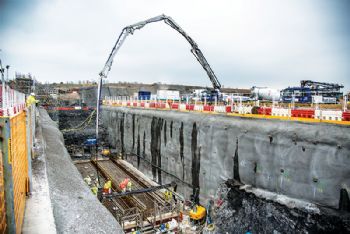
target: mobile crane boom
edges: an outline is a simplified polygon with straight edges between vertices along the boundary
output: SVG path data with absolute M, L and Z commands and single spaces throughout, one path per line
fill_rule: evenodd
M 215 90 L 220 91 L 221 85 L 206 59 L 196 43 L 174 20 L 170 17 L 163 14 L 131 25 L 125 27 L 120 34 L 117 41 L 114 46 L 102 70 L 99 74 L 101 78 L 107 78 L 108 74 L 111 69 L 114 57 L 124 42 L 127 36 L 134 33 L 134 31 L 142 28 L 147 24 L 156 22 L 163 21 L 178 32 L 188 41 L 191 46 L 191 52 L 202 66 L 206 72 Z

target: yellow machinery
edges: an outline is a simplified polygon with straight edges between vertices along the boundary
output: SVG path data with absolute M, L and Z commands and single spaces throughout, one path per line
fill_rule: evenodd
M 195 205 L 190 211 L 189 215 L 191 220 L 195 221 L 195 222 L 197 221 L 201 223 L 205 221 L 206 213 L 206 208 L 200 205 Z
M 102 155 L 105 156 L 109 156 L 110 154 L 110 150 L 108 149 L 103 149 L 102 151 Z

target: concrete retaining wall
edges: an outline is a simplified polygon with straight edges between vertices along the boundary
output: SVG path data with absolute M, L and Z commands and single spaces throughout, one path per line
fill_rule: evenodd
M 74 165 L 65 147 L 62 134 L 59 130 L 57 125 L 52 121 L 47 113 L 45 109 L 40 109 L 40 123 L 39 127 L 42 128 L 43 147 L 47 173 L 50 196 L 53 213 L 55 221 L 56 227 L 58 233 L 81 233 L 85 234 L 92 233 L 124 233 L 121 227 L 113 216 L 100 202 L 92 193 L 84 181 L 77 169 Z
M 255 187 L 320 204 L 336 208 L 339 204 L 340 189 L 345 187 L 350 193 L 350 127 L 326 124 L 316 124 L 270 120 L 241 118 L 222 115 L 208 115 L 204 114 L 146 110 L 117 107 L 103 107 L 103 124 L 109 134 L 109 142 L 119 150 L 127 153 L 132 152 L 144 158 L 128 156 L 128 160 L 152 178 L 163 184 L 175 179 L 158 169 L 160 168 L 172 174 L 184 181 L 180 189 L 186 196 L 190 195 L 196 187 L 200 188 L 201 199 L 205 200 L 213 197 L 219 184 L 228 178 L 232 178 L 235 170 L 235 178 L 241 180 L 245 184 L 250 184 Z M 155 166 L 151 167 L 146 161 L 152 162 Z

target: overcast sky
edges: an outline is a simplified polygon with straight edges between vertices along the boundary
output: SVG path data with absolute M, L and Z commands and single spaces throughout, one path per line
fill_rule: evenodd
M 224 87 L 241 87 L 264 86 L 280 88 L 299 85 L 301 79 L 343 83 L 350 90 L 350 0 L 292 0 L 288 1 L 274 0 L 222 0 L 218 1 L 192 0 L 178 0 L 174 1 L 158 0 L 139 1 L 95 0 L 0 0 L 0 57 L 5 65 L 10 63 L 12 72 L 32 73 L 40 81 L 60 82 L 96 79 L 123 27 L 163 13 L 172 17 L 197 43 Z M 205 72 L 190 52 L 190 46 L 182 36 L 163 22 L 148 25 L 127 38 L 122 48 L 116 56 L 109 78 L 110 82 L 126 81 L 151 83 L 158 82 L 212 86 Z

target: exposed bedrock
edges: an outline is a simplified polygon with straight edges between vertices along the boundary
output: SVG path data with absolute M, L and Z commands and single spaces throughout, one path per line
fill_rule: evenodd
M 273 234 L 283 233 L 350 233 L 350 213 L 327 208 L 321 208 L 320 212 L 314 213 L 303 209 L 295 208 L 291 208 L 273 201 L 259 197 L 252 193 L 247 192 L 227 183 L 231 187 L 226 200 L 217 212 L 216 219 L 217 233 L 245 233 L 249 231 L 252 233 L 275 233 Z
M 254 119 L 194 113 L 148 110 L 117 107 L 103 107 L 102 116 L 104 126 L 107 130 L 110 144 L 118 150 L 139 155 L 140 157 L 128 156 L 128 160 L 146 174 L 161 183 L 165 183 L 175 180 L 180 186 L 179 190 L 188 196 L 198 187 L 202 201 L 213 198 L 219 184 L 228 179 L 234 178 L 254 187 L 338 209 L 339 208 L 341 191 L 350 193 L 350 128 L 346 126 L 260 119 Z
M 88 138 L 95 138 L 95 119 L 93 118 L 88 122 L 88 118 L 91 114 L 93 110 L 65 110 L 63 111 L 52 111 L 48 113 L 51 119 L 58 123 L 58 127 L 63 133 L 66 146 L 67 145 L 80 145 Z M 82 125 L 85 120 L 87 124 Z

